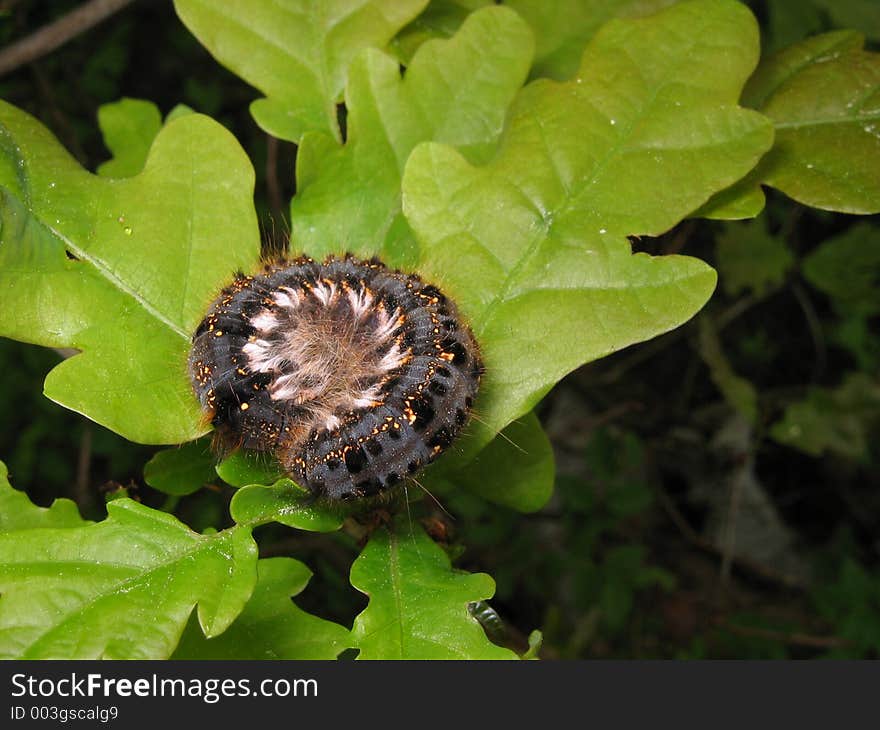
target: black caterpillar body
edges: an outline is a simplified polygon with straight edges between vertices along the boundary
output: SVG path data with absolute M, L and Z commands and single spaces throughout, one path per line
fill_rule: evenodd
M 188 366 L 195 391 L 223 446 L 273 453 L 285 471 L 318 497 L 329 499 L 354 499 L 375 495 L 418 471 L 450 445 L 467 422 L 483 369 L 476 342 L 451 301 L 433 286 L 412 275 L 391 270 L 377 260 L 364 261 L 348 256 L 318 262 L 306 257 L 268 264 L 256 276 L 240 275 L 217 298 L 194 334 Z

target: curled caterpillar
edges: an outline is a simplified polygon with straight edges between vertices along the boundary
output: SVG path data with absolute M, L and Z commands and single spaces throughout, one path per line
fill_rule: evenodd
M 306 257 L 266 264 L 257 275 L 240 275 L 218 295 L 194 334 L 188 365 L 193 387 L 222 447 L 229 449 L 241 448 L 272 453 L 284 470 L 317 497 L 333 500 L 374 496 L 418 471 L 448 447 L 466 424 L 483 369 L 476 341 L 451 301 L 436 288 L 416 276 L 391 270 L 375 258 L 366 262 L 347 256 L 318 262 Z

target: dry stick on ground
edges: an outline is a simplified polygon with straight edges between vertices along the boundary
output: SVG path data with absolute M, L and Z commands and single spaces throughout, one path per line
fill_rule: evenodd
M 69 13 L 37 30 L 32 34 L 4 48 L 0 53 L 0 77 L 51 52 L 76 36 L 86 31 L 132 2 L 134 0 L 90 0 Z

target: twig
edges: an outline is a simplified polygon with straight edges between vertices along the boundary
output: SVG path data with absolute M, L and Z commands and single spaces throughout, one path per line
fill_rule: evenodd
M 714 326 L 717 332 L 721 330 L 748 310 L 753 306 L 764 300 L 767 297 L 757 297 L 753 294 L 749 294 L 742 297 L 736 301 L 726 309 L 719 313 L 714 319 Z
M 729 623 L 723 619 L 719 619 L 715 621 L 717 627 L 733 634 L 750 638 L 760 638 L 792 645 L 822 649 L 848 648 L 852 646 L 851 641 L 834 636 L 827 637 L 810 635 L 797 632 L 786 632 L 754 627 L 741 626 Z
M 731 571 L 736 543 L 736 529 L 740 506 L 745 485 L 745 472 L 741 465 L 736 471 L 730 487 L 727 516 L 724 528 L 723 545 L 721 552 L 721 563 L 719 569 L 720 592 L 725 593 L 729 586 Z
M 64 16 L 44 26 L 30 35 L 4 48 L 0 53 L 0 77 L 51 52 L 73 38 L 89 29 L 132 2 L 134 0 L 90 0 Z
M 826 366 L 827 354 L 821 324 L 818 316 L 807 294 L 799 283 L 793 281 L 792 290 L 794 295 L 805 316 L 815 353 L 816 359 L 814 363 L 811 382 L 816 382 L 821 378 Z
M 667 493 L 661 487 L 658 491 L 661 504 L 667 515 L 679 530 L 685 541 L 701 551 L 717 557 L 722 557 L 722 551 L 715 545 L 698 534 L 683 516 Z M 792 589 L 804 590 L 808 587 L 805 582 L 794 576 L 778 572 L 761 563 L 740 556 L 732 555 L 731 564 L 766 581 L 776 583 Z

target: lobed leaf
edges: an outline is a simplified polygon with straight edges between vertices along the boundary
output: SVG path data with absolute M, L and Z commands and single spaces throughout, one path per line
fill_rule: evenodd
M 773 0 L 765 4 L 766 20 L 762 24 L 762 47 L 765 51 L 774 52 L 822 31 L 827 25 L 822 13 L 816 6 L 815 0 Z
M 868 462 L 872 432 L 880 422 L 880 384 L 873 378 L 863 373 L 851 373 L 838 388 L 811 388 L 806 398 L 787 407 L 782 419 L 771 426 L 770 435 L 779 442 L 798 449 L 814 457 L 830 452 L 846 458 Z
M 802 266 L 804 276 L 811 284 L 829 297 L 837 311 L 844 316 L 872 317 L 880 313 L 880 230 L 871 222 L 865 221 L 853 225 L 845 231 L 824 241 L 804 259 Z
M 316 133 L 304 135 L 297 157 L 297 194 L 291 202 L 291 241 L 315 258 L 330 253 L 352 252 L 365 257 L 380 254 L 389 265 L 412 264 L 412 237 L 401 214 L 401 177 L 410 152 L 420 141 L 435 140 L 455 146 L 471 160 L 485 160 L 492 152 L 502 129 L 508 106 L 528 73 L 533 44 L 528 27 L 510 10 L 494 6 L 473 13 L 450 41 L 431 41 L 420 47 L 403 78 L 396 61 L 375 49 L 361 54 L 350 67 L 346 98 L 348 113 L 348 139 L 345 145 L 337 144 L 328 134 Z
M 351 568 L 351 584 L 371 597 L 368 606 L 355 620 L 352 632 L 361 659 L 514 659 L 515 653 L 490 643 L 477 620 L 467 611 L 470 603 L 491 597 L 494 592 L 494 582 L 487 574 L 465 574 L 454 571 L 446 554 L 416 525 L 408 525 L 399 519 L 395 525 L 377 530 Z
M 454 35 L 471 12 L 493 4 L 493 0 L 430 0 L 424 11 L 414 20 L 399 32 L 389 46 L 389 50 L 405 65 L 409 65 L 415 53 L 424 42 L 438 38 L 448 38 Z
M 116 102 L 102 105 L 98 111 L 98 121 L 105 144 L 114 157 L 97 168 L 97 174 L 108 177 L 128 177 L 138 174 L 143 168 L 151 146 L 162 125 L 162 118 L 158 107 L 151 102 L 138 99 L 124 98 Z
M 26 507 L 18 529 L 0 531 L 0 658 L 167 658 L 173 650 L 193 608 L 198 607 L 198 621 L 207 637 L 219 634 L 233 621 L 248 599 L 256 578 L 257 549 L 247 529 L 236 527 L 210 536 L 198 535 L 170 515 L 150 509 L 125 497 L 108 502 L 108 518 L 102 522 L 78 527 L 56 519 L 44 520 L 42 526 L 28 517 Z M 0 488 L 10 490 L 7 482 Z
M 214 463 L 215 459 L 206 440 L 196 440 L 171 449 L 159 451 L 144 465 L 144 480 L 152 487 L 167 494 L 180 496 L 193 493 L 215 478 Z
M 273 521 L 295 528 L 312 531 L 325 532 L 337 530 L 342 525 L 342 516 L 330 506 L 317 503 L 308 492 L 289 479 L 283 477 L 272 486 L 252 485 L 243 487 L 236 492 L 230 504 L 230 512 L 234 520 L 241 525 L 255 526 Z
M 761 62 L 744 88 L 742 99 L 743 103 L 753 108 L 760 108 L 788 81 L 813 64 L 861 49 L 863 42 L 862 35 L 854 31 L 844 30 L 819 35 L 806 39 L 776 53 Z
M 537 44 L 535 61 L 531 73 L 532 78 L 544 77 L 560 80 L 570 79 L 578 70 L 584 48 L 600 27 L 613 18 L 629 18 L 647 16 L 672 4 L 677 0 L 557 0 L 553 3 L 542 0 L 505 0 L 504 4 L 512 8 L 529 23 L 535 34 Z
M 603 24 L 614 17 L 631 18 L 647 16 L 672 4 L 677 0 L 557 0 L 553 2 L 538 0 L 505 0 L 504 5 L 514 10 L 532 28 L 537 45 L 531 76 L 566 80 L 576 72 L 586 44 Z M 436 38 L 449 38 L 455 33 L 471 12 L 493 3 L 489 0 L 431 0 L 424 12 L 400 32 L 390 47 L 402 62 L 408 65 L 416 51 L 424 42 Z
M 847 313 L 842 315 L 839 321 L 833 323 L 830 333 L 830 340 L 851 353 L 854 358 L 858 369 L 867 372 L 880 372 L 880 342 L 874 333 L 871 318 L 858 314 Z
M 858 51 L 831 56 L 823 56 L 796 73 L 777 89 L 761 107 L 761 111 L 772 120 L 776 129 L 776 142 L 772 151 L 761 164 L 761 180 L 800 202 L 814 207 L 850 213 L 880 213 L 880 54 Z
M 880 40 L 880 6 L 873 0 L 811 0 L 814 4 L 828 13 L 835 24 L 840 27 L 851 27 L 863 29 L 870 40 Z
M 715 272 L 700 261 L 688 257 L 632 255 L 627 235 L 659 235 L 752 168 L 773 140 L 770 125 L 764 118 L 735 104 L 758 58 L 758 38 L 755 20 L 741 4 L 720 0 L 683 2 L 645 20 L 609 22 L 586 48 L 578 78 L 564 84 L 539 79 L 525 88 L 514 103 L 497 155 L 486 167 L 476 168 L 450 147 L 429 143 L 418 146 L 408 161 L 404 177 L 404 211 L 420 242 L 420 271 L 451 294 L 469 318 L 483 350 L 488 375 L 477 406 L 484 424 L 469 446 L 475 451 L 508 423 L 529 411 L 562 376 L 584 363 L 676 327 L 698 312 L 715 287 Z
M 742 292 L 752 292 L 757 296 L 762 296 L 783 283 L 786 273 L 793 265 L 793 256 L 782 237 L 772 235 L 767 231 L 766 220 L 726 225 L 716 240 L 716 260 L 723 288 L 729 295 L 734 296 Z
M 537 511 L 545 505 L 552 495 L 555 473 L 554 455 L 551 444 L 536 415 L 532 412 L 506 426 L 472 461 L 458 465 L 454 456 L 437 464 L 436 470 L 429 470 L 419 482 L 426 482 L 432 492 L 435 484 L 442 490 L 465 489 L 485 499 L 525 513 Z
M 83 171 L 43 126 L 24 112 L 0 102 L 0 237 L 0 334 L 40 345 L 77 348 L 83 352 L 62 362 L 46 377 L 46 396 L 138 443 L 179 443 L 205 432 L 185 368 L 191 336 L 213 296 L 230 280 L 237 269 L 253 269 L 259 257 L 259 234 L 252 202 L 254 171 L 235 139 L 219 124 L 199 114 L 187 114 L 167 124 L 156 137 L 142 173 L 126 179 L 105 179 Z
M 851 31 L 838 31 L 807 39 L 770 57 L 763 62 L 744 91 L 743 101 L 759 110 L 773 122 L 776 133 L 774 146 L 753 172 L 698 213 L 707 217 L 726 218 L 756 215 L 764 205 L 761 184 L 773 186 L 800 203 L 818 208 L 846 213 L 865 214 L 880 212 L 880 54 L 862 50 L 863 36 Z
M 171 659 L 217 659 L 228 660 L 247 659 L 322 660 L 335 659 L 342 650 L 351 646 L 350 632 L 343 626 L 307 613 L 298 607 L 291 599 L 303 591 L 312 573 L 303 563 L 290 558 L 279 557 L 259 560 L 257 564 L 257 582 L 251 597 L 241 613 L 225 632 L 211 639 L 205 637 L 194 621 L 190 621 Z
M 217 60 L 266 95 L 251 104 L 251 113 L 261 128 L 276 137 L 296 142 L 308 131 L 321 131 L 336 139 L 340 138 L 336 107 L 344 87 L 349 64 L 363 48 L 383 48 L 403 26 L 416 17 L 427 4 L 427 0 L 278 0 L 268 3 L 259 0 L 234 0 L 218 3 L 207 0 L 175 0 L 175 8 L 182 21 Z
M 151 146 L 163 124 L 160 110 L 154 103 L 146 100 L 130 98 L 124 98 L 119 101 L 101 105 L 98 110 L 98 121 L 105 144 L 114 157 L 97 167 L 97 174 L 106 177 L 130 177 L 141 172 L 146 162 Z M 191 108 L 183 104 L 177 104 L 166 117 L 165 123 L 194 112 Z
M 75 503 L 68 499 L 56 499 L 49 508 L 38 507 L 31 502 L 26 493 L 13 489 L 8 480 L 8 470 L 4 463 L 0 461 L 0 533 L 9 534 L 39 528 L 71 528 L 82 527 L 91 523 L 82 518 Z
M 270 485 L 285 477 L 278 461 L 268 454 L 262 452 L 239 450 L 234 452 L 221 461 L 215 468 L 219 477 L 229 484 L 235 487 L 242 487 L 253 484 Z

